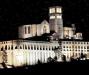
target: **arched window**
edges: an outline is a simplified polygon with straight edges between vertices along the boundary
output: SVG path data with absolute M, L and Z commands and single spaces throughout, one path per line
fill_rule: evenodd
M 37 50 L 39 50 L 39 47 L 37 45 Z
M 30 25 L 28 28 L 28 34 L 30 34 Z
M 2 47 L 1 50 L 2 51 L 5 49 Z
M 54 50 L 53 46 L 52 49 L 53 50 Z
M 50 51 L 50 46 L 49 49 Z
M 46 50 L 48 50 L 47 46 L 46 45 Z
M 28 44 L 28 49 L 30 49 L 30 46 Z
M 8 50 L 10 50 L 10 46 L 8 46 Z
M 40 50 L 42 50 L 42 47 L 40 45 Z
M 25 49 L 27 49 L 27 46 L 25 44 Z
M 87 46 L 87 49 L 89 49 L 89 46 Z
M 43 46 L 43 50 L 45 50 L 45 46 Z
M 5 50 L 7 50 L 7 44 L 5 47 Z
M 34 44 L 34 50 L 36 50 L 36 46 Z
M 18 49 L 16 45 L 15 49 Z
M 11 50 L 13 50 L 13 45 L 11 45 Z
M 31 50 L 33 50 L 33 46 L 31 44 Z
M 20 48 L 21 49 L 22 49 L 21 45 Z
M 46 26 L 44 26 L 43 29 L 43 33 L 46 33 Z

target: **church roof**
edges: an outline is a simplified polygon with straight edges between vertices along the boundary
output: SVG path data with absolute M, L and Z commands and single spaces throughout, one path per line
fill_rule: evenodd
M 43 24 L 50 24 L 46 21 L 48 20 L 44 20 L 40 23 Z

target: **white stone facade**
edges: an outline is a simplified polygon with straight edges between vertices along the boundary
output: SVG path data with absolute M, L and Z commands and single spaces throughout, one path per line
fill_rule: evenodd
M 86 54 L 87 59 L 89 59 L 89 42 L 85 41 L 62 41 L 62 54 L 64 54 L 65 55 L 67 60 L 69 61 L 71 57 L 75 58 L 75 59 L 79 57 L 80 57 L 81 53 Z
M 45 20 L 40 24 L 33 24 L 20 26 L 18 29 L 19 33 L 18 31 L 18 37 L 23 39 L 28 38 L 30 38 L 36 36 L 40 36 L 45 33 L 50 33 L 49 23 Z
M 38 60 L 43 63 L 46 63 L 48 58 L 50 57 L 54 58 L 55 56 L 54 48 L 58 47 L 58 43 L 56 42 L 53 43 L 40 41 L 36 41 L 22 40 L 12 40 L 10 41 L 6 41 L 0 42 L 0 54 L 1 54 L 0 57 L 0 63 L 4 62 L 3 61 L 8 65 L 18 66 L 29 65 L 33 65 L 38 63 Z M 3 54 L 2 53 L 5 52 L 6 52 L 7 57 L 6 55 L 6 60 L 7 61 L 3 60 Z

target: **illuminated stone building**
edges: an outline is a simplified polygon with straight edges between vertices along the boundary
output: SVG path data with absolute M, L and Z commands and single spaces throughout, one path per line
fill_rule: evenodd
M 33 24 L 23 25 L 19 27 L 18 28 L 18 40 L 1 41 L 0 44 L 0 63 L 4 63 L 9 66 L 9 65 L 12 66 L 12 65 L 15 66 L 32 65 L 34 65 L 38 63 L 38 61 L 42 62 L 43 63 L 47 63 L 47 60 L 49 57 L 54 58 L 56 55 L 58 61 L 62 61 L 62 60 L 58 58 L 62 58 L 62 55 L 65 55 L 67 61 L 70 61 L 71 57 L 75 59 L 79 57 L 80 57 L 81 53 L 86 54 L 88 60 L 89 58 L 89 42 L 85 41 L 83 41 L 82 33 L 80 32 L 76 32 L 76 29 L 74 24 L 72 24 L 72 27 L 63 27 L 62 10 L 63 9 L 59 6 L 49 7 L 49 21 L 48 23 L 45 19 L 42 23 L 38 24 Z M 42 34 L 49 34 L 47 40 L 48 38 L 51 40 L 43 41 L 33 41 L 29 38 L 37 37 L 38 35 L 41 40 L 40 36 L 44 35 Z M 50 33 L 53 32 L 52 34 Z

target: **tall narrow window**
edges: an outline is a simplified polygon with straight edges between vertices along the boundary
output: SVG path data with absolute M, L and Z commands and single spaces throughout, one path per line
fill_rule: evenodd
M 27 46 L 25 44 L 25 49 L 27 49 Z
M 7 50 L 7 44 L 5 47 L 5 50 Z
M 11 45 L 11 50 L 13 50 L 13 45 Z
M 44 26 L 43 31 L 43 33 L 46 33 L 46 26 Z
M 30 25 L 28 28 L 28 34 L 30 34 Z
M 28 44 L 28 49 L 30 49 L 30 46 Z

